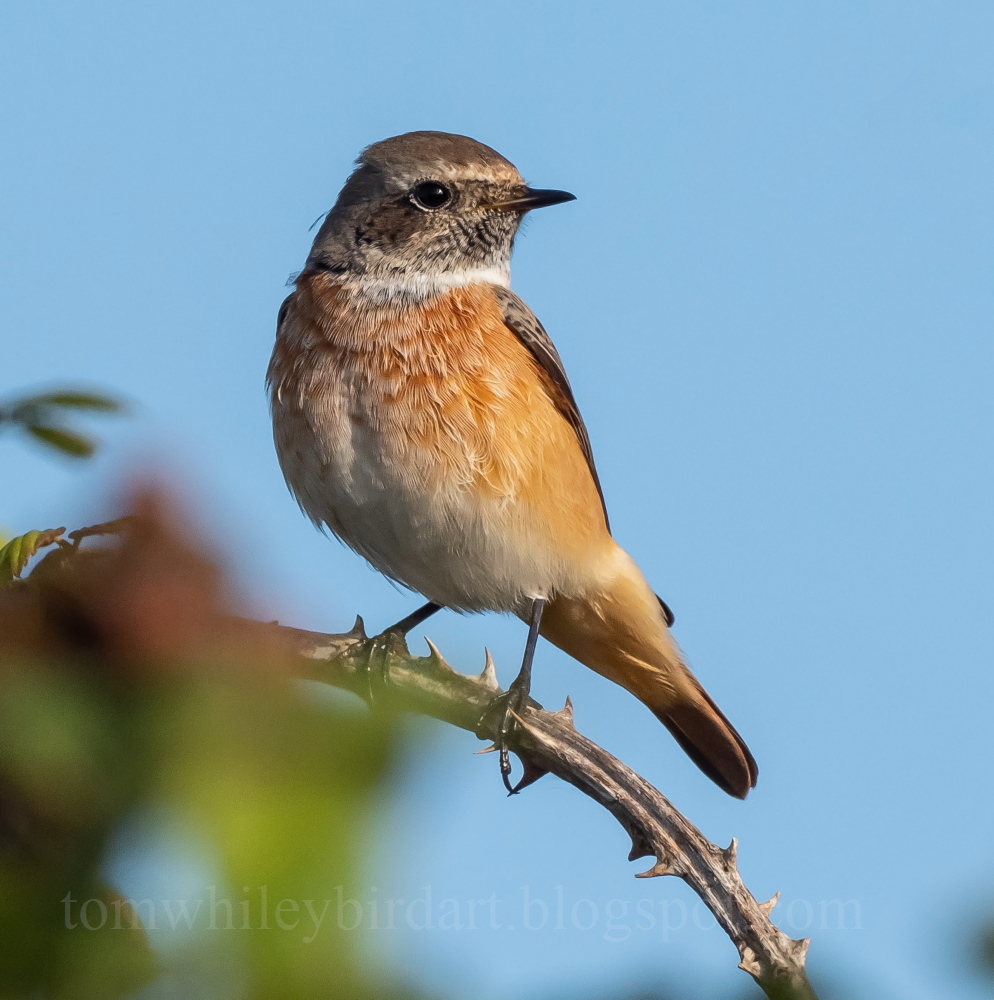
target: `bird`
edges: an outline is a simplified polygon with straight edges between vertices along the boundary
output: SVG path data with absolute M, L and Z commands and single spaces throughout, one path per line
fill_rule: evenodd
M 510 259 L 518 228 L 528 211 L 575 200 L 566 190 L 530 188 L 514 165 L 494 149 L 470 137 L 437 131 L 413 131 L 374 143 L 364 150 L 317 233 L 308 256 L 278 314 L 276 341 L 267 374 L 275 447 L 285 481 L 306 516 L 346 544 L 386 577 L 427 598 L 425 605 L 396 626 L 404 632 L 440 609 L 515 614 L 530 626 L 521 670 L 506 692 L 498 734 L 502 778 L 511 793 L 506 739 L 527 699 L 539 634 L 581 663 L 631 692 L 662 722 L 694 763 L 726 793 L 744 799 L 757 780 L 757 765 L 745 742 L 695 677 L 670 632 L 672 613 L 646 581 L 634 560 L 613 538 L 587 431 L 559 354 L 534 312 L 510 289 Z

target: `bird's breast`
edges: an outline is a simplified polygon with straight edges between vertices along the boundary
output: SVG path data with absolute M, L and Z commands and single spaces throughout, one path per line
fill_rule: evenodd
M 597 494 L 574 432 L 551 401 L 535 360 L 507 326 L 490 285 L 468 286 L 416 305 L 376 306 L 318 276 L 302 282 L 287 306 L 270 369 L 276 447 L 287 482 L 304 510 L 386 574 L 444 604 L 469 610 L 514 610 L 532 595 L 578 587 L 577 570 L 606 535 Z

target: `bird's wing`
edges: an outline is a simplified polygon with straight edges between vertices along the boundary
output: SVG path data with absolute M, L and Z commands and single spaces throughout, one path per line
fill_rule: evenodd
M 502 286 L 494 286 L 506 325 L 528 349 L 549 378 L 552 389 L 551 395 L 556 406 L 574 430 L 601 500 L 606 526 L 610 529 L 604 496 L 596 469 L 588 434 L 574 397 L 561 359 L 549 335 L 530 308 L 511 290 Z
M 562 361 L 549 335 L 530 308 L 511 290 L 503 286 L 494 286 L 506 325 L 529 350 L 549 378 L 553 390 L 552 397 L 557 407 L 574 430 L 601 500 L 606 526 L 610 532 L 610 526 L 602 489 L 596 469 L 588 434 L 574 396 Z M 674 620 L 673 612 L 661 598 L 657 598 L 667 626 L 672 627 Z
M 297 292 L 293 292 L 285 298 L 280 307 L 278 314 L 276 328 L 278 334 L 282 326 L 290 307 L 291 302 L 294 298 Z

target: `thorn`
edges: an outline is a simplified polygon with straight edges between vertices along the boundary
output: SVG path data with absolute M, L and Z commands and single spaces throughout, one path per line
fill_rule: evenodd
M 758 903 L 759 908 L 768 918 L 779 899 L 780 893 L 778 890 L 768 901 Z
M 485 668 L 478 678 L 479 682 L 485 687 L 493 691 L 499 692 L 501 690 L 499 684 L 496 674 L 494 662 L 489 649 L 485 649 L 486 657 Z
M 357 615 L 353 627 L 347 634 L 349 636 L 358 639 L 365 640 L 368 638 L 365 632 L 364 622 L 361 616 Z
M 490 746 L 476 751 L 474 751 L 474 755 L 488 754 L 489 753 L 496 752 L 498 748 L 497 748 L 496 744 L 491 744 Z
M 738 967 L 753 976 L 759 976 L 762 972 L 762 968 L 759 962 L 756 953 L 747 945 L 742 947 L 741 954 L 741 960 Z
M 511 709 L 509 707 L 508 713 L 521 727 L 527 729 L 528 726 L 524 719 Z
M 732 869 L 736 866 L 738 840 L 734 836 L 727 849 L 720 850 L 727 867 Z
M 641 831 L 632 834 L 632 847 L 628 856 L 628 861 L 634 861 L 644 857 L 653 856 L 654 852 L 647 838 Z
M 641 873 L 636 874 L 635 878 L 647 878 L 668 875 L 677 873 L 674 868 L 667 860 L 657 860 L 656 864 L 646 871 Z
M 573 706 L 571 699 L 568 695 L 563 708 L 555 712 L 551 713 L 554 717 L 561 719 L 572 727 L 574 725 Z
M 540 778 L 549 773 L 548 769 L 543 768 L 526 760 L 522 760 L 523 773 L 521 778 L 515 786 L 510 794 L 516 794 L 525 788 L 539 780 Z
M 430 654 L 428 658 L 430 667 L 437 669 L 444 669 L 452 671 L 452 669 L 443 658 L 438 648 L 429 638 L 425 637 L 425 641 L 430 650 Z

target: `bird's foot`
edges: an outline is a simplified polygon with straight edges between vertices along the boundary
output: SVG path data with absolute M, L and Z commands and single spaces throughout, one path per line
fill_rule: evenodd
M 366 644 L 365 656 L 360 656 L 357 661 L 357 671 L 365 677 L 365 689 L 363 693 L 368 704 L 371 709 L 375 707 L 377 698 L 377 691 L 383 692 L 388 685 L 390 659 L 396 655 L 402 655 L 408 652 L 404 632 L 395 625 L 376 636 L 369 639 Z
M 442 606 L 432 602 L 428 602 L 411 614 L 390 626 L 378 635 L 368 640 L 366 655 L 357 665 L 357 670 L 365 675 L 366 682 L 364 694 L 371 709 L 375 706 L 375 687 L 385 688 L 388 678 L 390 655 L 407 653 L 406 636 L 408 632 L 440 610 Z
M 499 766 L 502 781 L 509 795 L 518 793 L 520 785 L 512 785 L 510 778 L 511 770 L 508 742 L 508 737 L 520 720 L 529 700 L 529 690 L 525 684 L 519 684 L 520 678 L 515 680 L 507 691 L 495 697 L 488 706 L 480 720 L 479 729 L 494 733 L 494 744 L 499 754 Z

